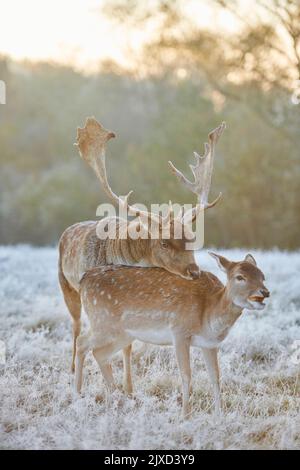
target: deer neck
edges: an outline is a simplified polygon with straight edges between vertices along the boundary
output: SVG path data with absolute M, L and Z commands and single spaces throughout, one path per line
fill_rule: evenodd
M 150 248 L 149 241 L 144 239 L 132 239 L 128 238 L 123 240 L 121 239 L 112 240 L 108 240 L 108 245 L 106 252 L 107 260 L 107 264 L 119 264 L 131 266 L 150 267 L 154 266 L 151 260 L 151 252 Z
M 218 344 L 223 341 L 236 321 L 242 313 L 242 309 L 234 305 L 230 296 L 230 293 L 226 287 L 222 287 L 219 291 L 215 293 L 214 297 L 209 309 L 209 315 L 207 315 L 203 325 L 206 336 Z
M 215 317 L 223 318 L 226 323 L 233 325 L 238 318 L 241 314 L 243 309 L 240 307 L 234 304 L 230 291 L 228 286 L 224 286 L 216 296 Z

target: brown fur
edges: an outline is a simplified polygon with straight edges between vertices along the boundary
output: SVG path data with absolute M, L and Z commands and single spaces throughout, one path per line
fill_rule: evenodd
M 193 168 L 195 182 L 190 184 L 190 190 L 197 194 L 199 204 L 188 212 L 183 218 L 171 216 L 171 210 L 165 219 L 149 212 L 138 211 L 139 220 L 130 222 L 118 220 L 118 225 L 128 230 L 131 224 L 136 224 L 142 230 L 148 230 L 145 226 L 149 221 L 159 230 L 158 239 L 130 239 L 100 240 L 96 235 L 97 221 L 83 222 L 69 227 L 62 235 L 59 245 L 59 279 L 65 300 L 73 320 L 73 355 L 72 368 L 74 372 L 74 361 L 76 345 L 76 339 L 80 331 L 80 320 L 81 302 L 78 292 L 80 279 L 84 272 L 97 266 L 116 264 L 149 267 L 156 266 L 161 267 L 171 272 L 190 279 L 199 274 L 199 270 L 194 261 L 194 253 L 185 249 L 186 242 L 191 241 L 191 233 L 187 233 L 186 222 L 195 219 L 200 210 L 212 207 L 216 204 L 220 196 L 212 203 L 208 203 L 207 199 L 211 178 L 215 145 L 225 127 L 224 123 L 209 134 L 209 142 L 206 146 L 205 158 L 197 158 L 198 164 Z M 129 193 L 125 199 L 120 198 L 112 190 L 107 179 L 105 160 L 105 144 L 116 135 L 107 130 L 93 118 L 87 118 L 85 126 L 77 129 L 77 145 L 81 156 L 94 170 L 105 191 L 114 202 L 122 206 L 131 215 L 135 214 L 136 209 L 128 204 Z M 179 171 L 172 165 L 172 169 L 181 182 L 187 181 Z M 163 229 L 170 224 L 170 239 L 166 241 Z M 186 238 L 176 239 L 173 233 L 182 233 L 185 225 Z M 117 218 L 106 218 L 107 223 L 114 223 Z
M 185 240 L 166 240 L 167 248 L 161 246 L 161 240 L 141 239 L 134 240 L 130 239 L 113 239 L 100 240 L 96 234 L 97 221 L 90 221 L 76 224 L 66 229 L 59 242 L 59 279 L 64 298 L 73 320 L 73 350 L 72 371 L 74 371 L 74 360 L 76 352 L 76 339 L 80 332 L 81 299 L 78 292 L 79 288 L 79 282 L 84 272 L 94 267 L 112 264 L 151 266 L 160 266 L 182 276 L 191 277 L 199 271 L 194 261 L 194 253 L 184 249 Z

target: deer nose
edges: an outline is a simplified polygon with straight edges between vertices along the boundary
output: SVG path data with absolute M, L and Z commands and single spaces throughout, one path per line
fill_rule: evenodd
M 193 278 L 191 279 L 196 279 L 198 278 L 200 273 L 199 268 L 195 263 L 191 263 L 187 268 L 187 273 Z
M 260 292 L 265 298 L 270 296 L 270 293 L 268 289 L 266 288 L 262 288 L 264 289 L 260 289 Z

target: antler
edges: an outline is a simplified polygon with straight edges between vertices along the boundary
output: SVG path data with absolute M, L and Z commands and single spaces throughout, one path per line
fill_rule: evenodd
M 208 200 L 208 196 L 210 188 L 213 169 L 215 147 L 218 140 L 226 127 L 225 122 L 222 122 L 222 124 L 209 133 L 209 143 L 205 143 L 205 151 L 203 157 L 194 151 L 194 155 L 196 159 L 196 165 L 190 165 L 190 167 L 194 176 L 194 182 L 190 181 L 175 167 L 170 160 L 169 163 L 171 170 L 182 184 L 190 191 L 197 195 L 197 206 L 186 213 L 183 219 L 185 223 L 191 220 L 194 220 L 199 210 L 207 209 L 215 206 L 222 196 L 221 192 L 213 202 L 209 203 Z
M 105 155 L 105 146 L 108 140 L 115 137 L 115 133 L 107 130 L 93 117 L 88 117 L 83 128 L 77 127 L 77 137 L 75 145 L 79 147 L 80 156 L 90 165 L 95 172 L 103 187 L 108 196 L 127 211 L 129 215 L 138 216 L 148 221 L 150 217 L 152 221 L 155 216 L 158 222 L 157 216 L 151 213 L 139 210 L 133 206 L 128 205 L 128 199 L 133 191 L 130 191 L 125 197 L 121 197 L 115 194 L 112 190 L 107 179 Z

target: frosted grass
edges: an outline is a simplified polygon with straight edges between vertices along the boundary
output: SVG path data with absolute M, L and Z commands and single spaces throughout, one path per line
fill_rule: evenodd
M 193 350 L 193 372 L 192 416 L 186 423 L 180 419 L 180 382 L 172 348 L 144 347 L 141 343 L 136 342 L 133 365 L 135 395 L 134 399 L 127 398 L 121 391 L 122 375 L 122 359 L 120 354 L 113 359 L 113 369 L 119 389 L 107 403 L 101 375 L 91 354 L 86 362 L 83 396 L 78 398 L 73 391 L 73 377 L 70 372 L 71 352 L 71 323 L 57 281 L 57 250 L 53 248 L 34 248 L 27 246 L 0 247 L 0 339 L 6 344 L 6 364 L 0 367 L 0 448 L 8 449 L 300 449 L 300 404 L 299 365 L 293 361 L 293 342 L 300 339 L 300 253 L 288 253 L 276 251 L 260 252 L 252 251 L 266 277 L 266 284 L 272 294 L 265 310 L 260 312 L 245 311 L 222 345 L 220 353 L 224 409 L 224 415 L 217 423 L 212 412 L 212 394 L 200 351 Z M 198 255 L 199 264 L 224 279 L 214 262 L 205 251 Z M 243 259 L 246 250 L 217 250 L 232 260 Z

